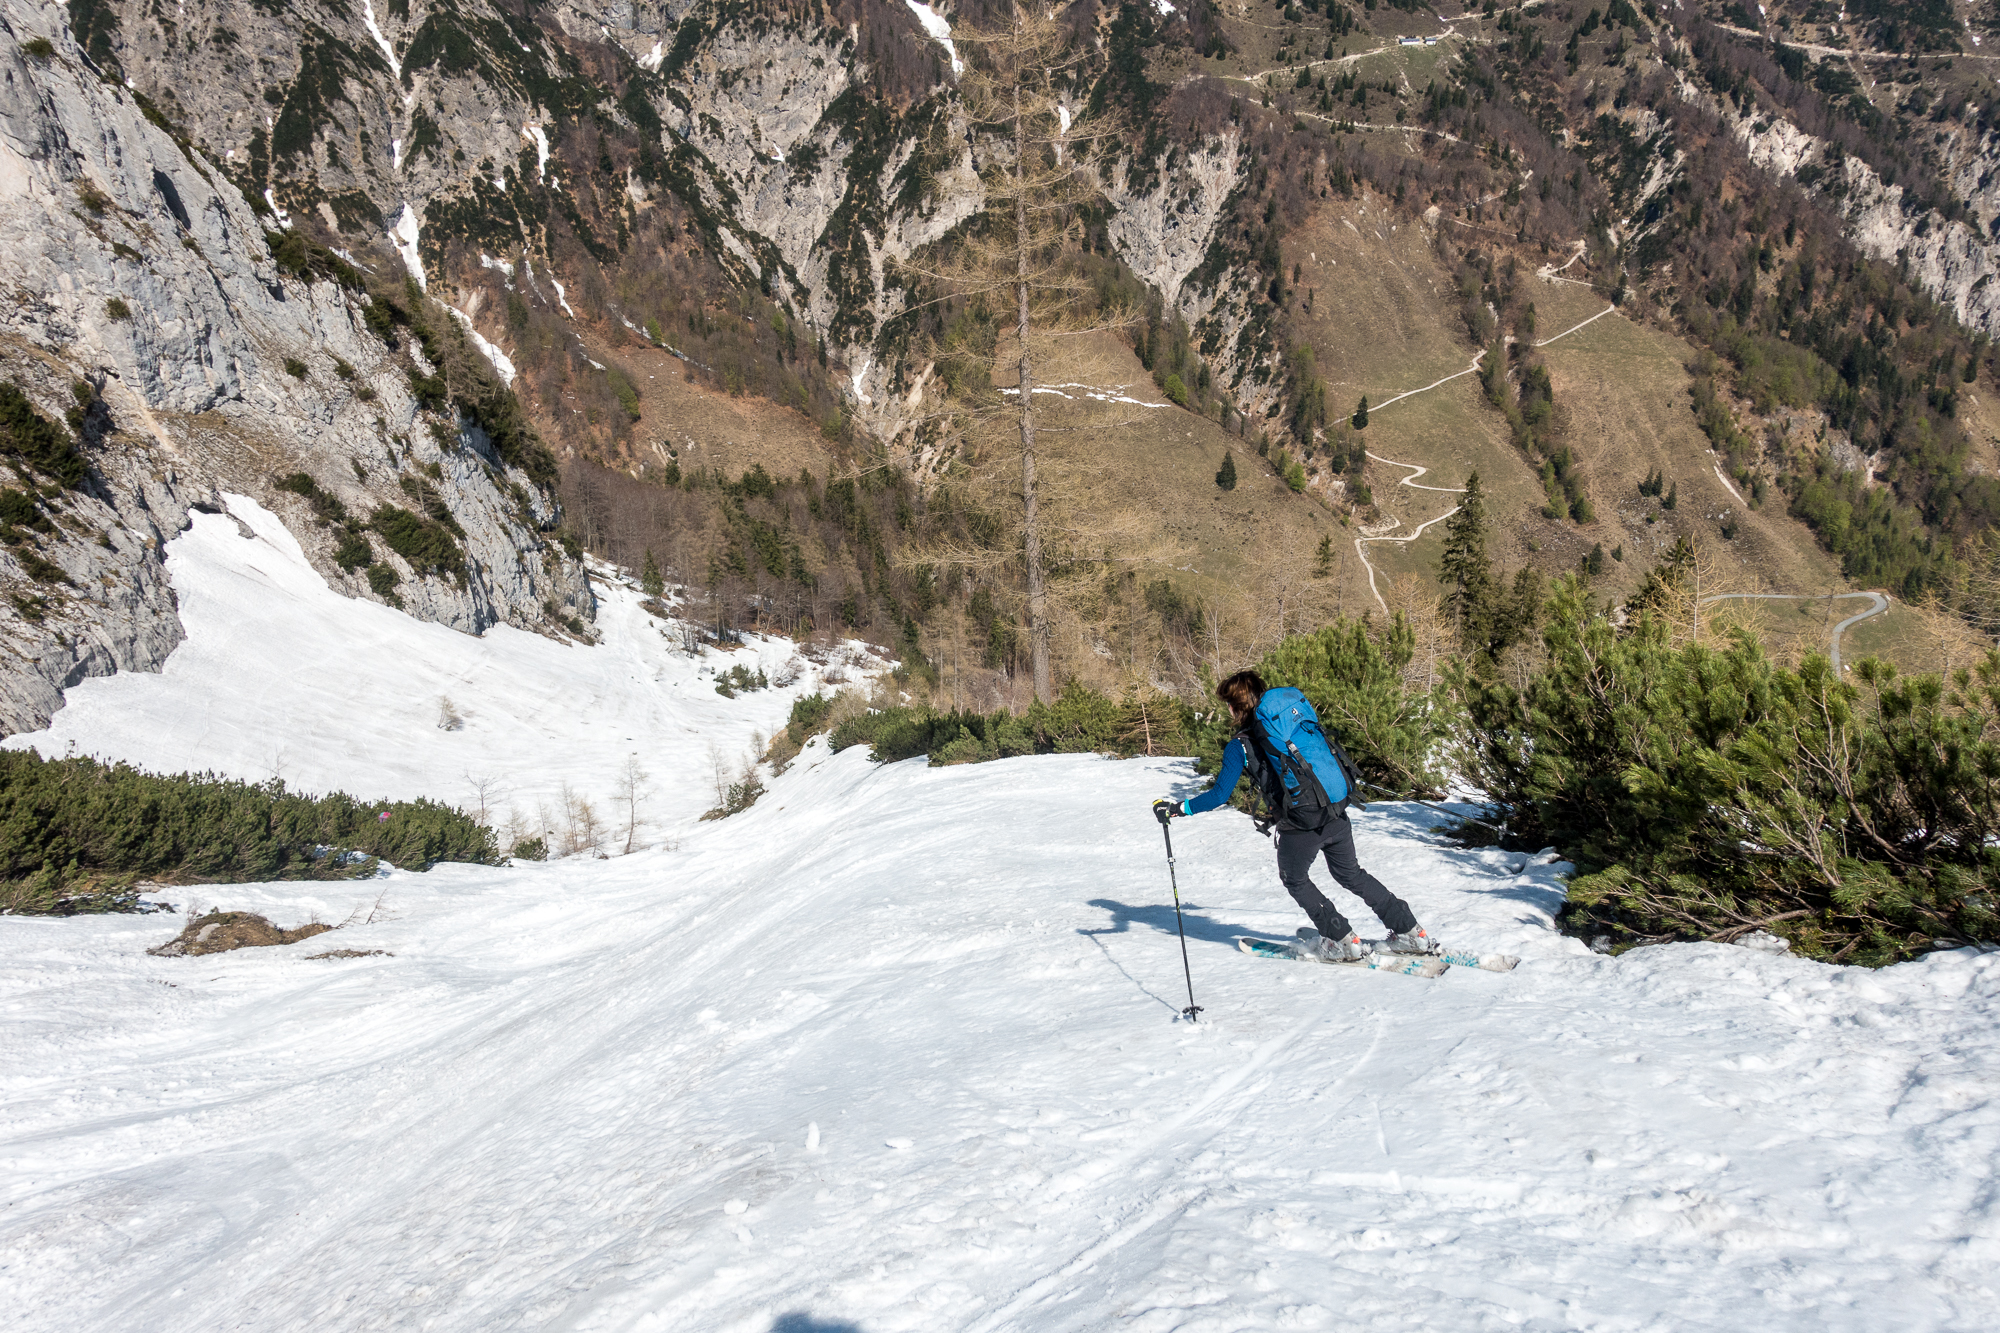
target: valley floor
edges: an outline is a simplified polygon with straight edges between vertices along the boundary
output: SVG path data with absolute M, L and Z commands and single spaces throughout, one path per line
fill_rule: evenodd
M 1185 762 L 1047 756 L 956 768 L 879 766 L 817 740 L 753 810 L 687 831 L 677 849 L 495 869 L 449 866 L 358 883 L 218 887 L 209 899 L 292 923 L 381 904 L 390 917 L 292 946 L 194 958 L 148 957 L 178 918 L 0 919 L 0 1299 L 19 1330 L 1016 1330 L 1974 1328 L 1991 1322 L 2000 1256 L 2000 954 L 1946 953 L 1875 973 L 1717 945 L 1649 948 L 1612 960 L 1553 933 L 1559 864 L 1439 843 L 1430 811 L 1382 804 L 1357 817 L 1362 856 L 1444 939 L 1524 956 L 1510 975 L 1454 969 L 1436 981 L 1249 958 L 1230 939 L 1299 923 L 1247 821 L 1227 810 L 1175 828 L 1199 1023 L 1189 1025 L 1161 842 L 1147 800 L 1198 785 Z M 311 961 L 331 944 L 385 955 Z

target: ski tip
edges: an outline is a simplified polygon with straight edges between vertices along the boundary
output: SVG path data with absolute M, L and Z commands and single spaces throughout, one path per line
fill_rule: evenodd
M 1236 946 L 1243 952 L 1258 956 L 1295 959 L 1301 956 L 1299 951 L 1291 942 L 1248 936 L 1235 937 Z
M 1496 955 L 1482 958 L 1479 967 L 1483 970 L 1498 972 L 1507 972 L 1513 970 L 1521 961 L 1519 957 L 1507 955 Z

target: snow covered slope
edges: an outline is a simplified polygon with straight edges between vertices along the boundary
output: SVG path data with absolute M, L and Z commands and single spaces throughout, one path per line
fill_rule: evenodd
M 159 674 L 125 673 L 74 684 L 48 729 L 4 741 L 53 758 L 74 751 L 164 772 L 209 770 L 250 781 L 281 777 L 295 789 L 344 790 L 363 799 L 432 798 L 476 810 L 476 786 L 485 781 L 491 822 L 502 825 L 510 808 L 539 830 L 560 815 L 565 785 L 613 822 L 620 772 L 632 755 L 651 779 L 641 812 L 654 836 L 716 805 L 710 751 L 732 766 L 787 719 L 793 698 L 821 687 L 828 669 L 796 655 L 791 641 L 751 637 L 741 651 L 679 655 L 668 625 L 641 609 L 638 591 L 600 578 L 599 645 L 566 644 L 503 625 L 475 638 L 331 591 L 277 517 L 244 496 L 227 496 L 228 515 L 199 514 L 170 548 L 167 565 L 187 637 Z M 715 692 L 714 674 L 738 664 L 775 676 L 789 663 L 798 677 L 792 685 L 726 699 Z M 446 699 L 464 719 L 456 730 L 438 726 Z
M 1551 932 L 1557 867 L 1439 846 L 1426 810 L 1378 805 L 1359 817 L 1361 856 L 1445 938 L 1523 954 L 1511 975 L 1454 970 L 1435 981 L 1246 958 L 1229 938 L 1299 923 L 1247 821 L 1222 811 L 1176 828 L 1200 1025 L 1188 1025 L 1159 834 L 1145 803 L 1192 780 L 1183 763 L 1048 756 L 943 770 L 829 754 L 818 741 L 752 811 L 690 832 L 677 850 L 501 869 L 453 867 L 366 884 L 273 885 L 203 891 L 215 904 L 338 920 L 382 890 L 395 918 L 287 947 L 180 960 L 145 955 L 179 923 L 158 918 L 0 919 L 0 1306 L 19 1330 L 766 1330 L 1724 1329 L 1967 1329 L 1992 1326 L 2000 1210 L 2000 955 L 1953 953 L 1875 973 L 1718 946 L 1656 948 L 1604 959 Z M 312 962 L 329 945 L 392 955 Z

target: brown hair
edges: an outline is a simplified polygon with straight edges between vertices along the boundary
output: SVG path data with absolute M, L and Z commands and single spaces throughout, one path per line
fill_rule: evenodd
M 1265 681 L 1253 670 L 1244 670 L 1235 673 L 1224 679 L 1216 688 L 1216 694 L 1230 709 L 1239 722 L 1255 708 L 1266 688 Z

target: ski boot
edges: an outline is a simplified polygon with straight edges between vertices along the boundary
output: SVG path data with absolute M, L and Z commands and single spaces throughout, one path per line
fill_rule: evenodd
M 1402 954 L 1433 955 L 1442 952 L 1442 946 L 1419 925 L 1415 925 L 1407 932 L 1390 932 L 1384 945 L 1387 952 Z
M 1343 939 L 1330 939 L 1311 927 L 1302 927 L 1296 932 L 1302 946 L 1320 961 L 1332 963 L 1355 962 L 1366 958 L 1373 951 L 1357 934 L 1350 930 Z

